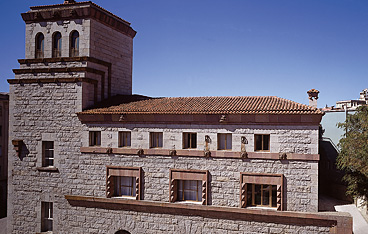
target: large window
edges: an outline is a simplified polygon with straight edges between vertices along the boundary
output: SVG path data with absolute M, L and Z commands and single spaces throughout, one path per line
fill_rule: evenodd
M 135 197 L 136 193 L 135 183 L 136 181 L 136 177 L 124 176 L 114 176 L 114 192 L 113 196 L 115 197 L 124 196 L 128 196 Z
M 79 33 L 77 31 L 73 31 L 70 35 L 70 57 L 78 57 L 79 55 Z
M 197 148 L 197 134 L 195 133 L 183 133 L 183 148 L 186 149 L 193 149 Z
M 270 135 L 260 135 L 256 134 L 255 137 L 255 151 L 269 151 L 270 149 Z
M 208 191 L 208 171 L 196 170 L 190 170 L 170 169 L 170 202 L 183 201 L 195 202 L 199 202 L 204 205 L 208 204 L 207 203 Z
M 277 208 L 277 186 L 275 185 L 254 184 L 253 184 L 247 184 L 247 202 L 248 206 L 258 206 L 273 207 Z
M 202 181 L 196 180 L 178 180 L 177 183 L 178 190 L 177 199 L 179 201 L 202 201 Z
M 36 36 L 35 49 L 35 58 L 43 58 L 44 56 L 44 35 L 42 33 L 38 33 Z
M 52 141 L 42 141 L 42 166 L 45 167 L 50 167 L 54 166 L 54 142 Z
M 142 172 L 140 167 L 127 167 L 111 166 L 107 166 L 107 197 L 111 198 L 114 197 L 131 197 L 137 200 L 140 200 L 141 188 L 140 189 L 141 183 L 141 176 Z
M 101 144 L 101 131 L 90 131 L 89 134 L 89 146 L 100 146 Z
M 278 210 L 283 210 L 283 175 L 277 174 L 265 174 L 245 173 L 241 173 L 240 183 L 241 191 L 241 207 L 266 207 L 275 208 Z
M 162 148 L 163 146 L 163 133 L 161 132 L 151 132 L 150 135 L 150 148 Z
M 52 57 L 61 57 L 62 45 L 62 37 L 60 32 L 56 32 L 55 34 L 54 32 L 53 38 L 53 42 Z
M 226 134 L 220 133 L 217 135 L 218 145 L 218 149 L 221 150 L 231 150 L 232 148 L 232 134 Z
M 131 145 L 131 132 L 121 131 L 123 132 L 119 132 L 119 140 L 118 138 L 119 142 L 119 147 L 130 147 Z
M 44 232 L 53 231 L 53 203 L 51 202 L 41 202 L 41 232 Z

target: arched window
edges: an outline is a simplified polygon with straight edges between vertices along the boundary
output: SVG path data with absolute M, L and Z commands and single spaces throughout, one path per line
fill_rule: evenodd
M 53 46 L 52 57 L 61 57 L 62 41 L 62 37 L 60 32 L 56 32 L 55 34 L 54 32 L 53 39 Z
M 78 57 L 79 55 L 79 33 L 77 31 L 73 31 L 70 36 L 70 57 Z
M 124 230 L 120 230 L 116 232 L 114 233 L 116 234 L 130 234 L 130 232 Z
M 38 33 L 36 36 L 36 45 L 35 58 L 43 58 L 44 56 L 44 35 L 42 33 Z

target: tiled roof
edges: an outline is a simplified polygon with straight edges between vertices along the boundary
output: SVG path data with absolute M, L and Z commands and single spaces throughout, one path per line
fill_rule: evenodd
M 298 103 L 285 99 L 273 96 L 252 96 L 230 97 L 180 97 L 158 98 L 150 98 L 146 97 L 140 100 L 136 100 L 130 95 L 130 101 L 126 101 L 127 96 L 120 96 L 120 105 L 115 105 L 113 104 L 108 107 L 90 109 L 79 113 L 83 115 L 94 114 L 312 114 L 321 115 L 324 113 L 319 110 L 310 106 Z M 143 97 L 141 96 L 134 95 L 137 97 Z M 115 104 L 117 99 L 115 97 Z

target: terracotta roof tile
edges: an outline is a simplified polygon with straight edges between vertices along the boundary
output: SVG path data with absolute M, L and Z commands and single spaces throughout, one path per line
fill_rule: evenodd
M 106 106 L 101 108 L 95 108 L 81 112 L 80 114 L 165 114 L 313 114 L 322 115 L 323 112 L 310 106 L 298 103 L 285 99 L 273 96 L 251 96 L 229 97 L 179 97 L 157 98 L 152 98 L 136 95 L 131 96 L 116 96 L 114 102 L 108 101 L 104 103 L 110 103 L 110 106 Z M 116 104 L 117 102 L 122 104 Z

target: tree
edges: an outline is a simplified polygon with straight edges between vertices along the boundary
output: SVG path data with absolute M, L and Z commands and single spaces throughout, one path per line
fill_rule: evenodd
M 353 198 L 364 196 L 368 199 L 368 106 L 362 106 L 357 108 L 356 114 L 348 115 L 345 123 L 339 123 L 337 127 L 344 129 L 345 131 L 344 137 L 339 142 L 339 146 L 341 150 L 337 158 L 337 164 L 338 168 L 345 171 L 346 173 L 342 180 L 347 181 L 347 194 L 351 195 Z

